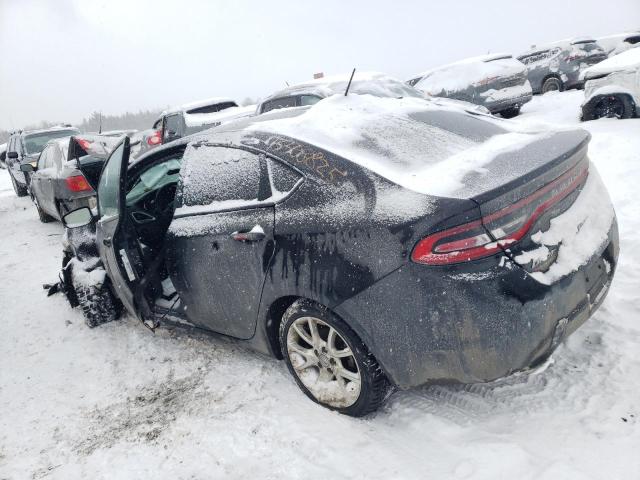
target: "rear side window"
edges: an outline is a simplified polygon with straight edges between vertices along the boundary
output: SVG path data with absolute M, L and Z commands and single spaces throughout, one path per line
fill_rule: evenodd
M 235 102 L 222 102 L 214 104 L 191 109 L 185 112 L 188 114 L 196 114 L 213 113 L 218 112 L 225 109 L 238 106 Z
M 268 166 L 271 184 L 271 189 L 274 196 L 285 194 L 291 191 L 301 179 L 302 175 L 292 168 L 287 166 L 276 160 L 269 159 Z
M 240 149 L 218 147 L 200 146 L 190 148 L 185 156 L 184 165 L 182 173 L 182 206 L 210 205 L 223 202 L 233 207 L 261 200 L 261 173 L 260 156 Z
M 300 98 L 300 106 L 308 106 L 313 105 L 320 101 L 321 99 L 322 98 L 315 95 L 301 95 Z
M 166 139 L 171 138 L 182 135 L 182 118 L 180 114 L 174 114 L 166 117 L 165 122 L 165 130 L 164 134 Z
M 284 97 L 271 100 L 267 101 L 263 103 L 261 109 L 261 113 L 265 113 L 277 109 L 295 107 L 296 105 L 296 96 L 289 97 Z

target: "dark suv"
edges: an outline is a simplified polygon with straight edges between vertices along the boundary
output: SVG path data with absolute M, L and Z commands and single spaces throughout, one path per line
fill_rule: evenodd
M 557 42 L 539 47 L 534 46 L 531 50 L 519 56 L 518 59 L 527 66 L 529 79 L 533 93 L 546 93 L 550 91 L 561 91 L 573 88 L 583 88 L 584 82 L 580 77 L 583 70 L 590 66 L 607 59 L 607 54 L 599 44 L 592 38 L 578 38 Z
M 48 142 L 53 139 L 79 134 L 79 130 L 70 126 L 65 126 L 40 130 L 24 131 L 19 131 L 12 134 L 7 145 L 6 158 L 5 162 L 12 181 L 13 187 L 17 196 L 26 196 L 28 192 L 29 182 L 29 176 L 21 171 L 20 165 L 25 164 L 30 164 L 35 165 L 40 154 Z

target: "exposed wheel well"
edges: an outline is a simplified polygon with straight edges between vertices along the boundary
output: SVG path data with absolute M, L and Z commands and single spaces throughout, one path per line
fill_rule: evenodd
M 282 356 L 279 339 L 279 330 L 282 319 L 285 312 L 294 302 L 303 297 L 295 296 L 287 296 L 283 297 L 280 297 L 271 304 L 268 311 L 266 321 L 266 329 L 271 349 L 277 359 L 282 359 Z

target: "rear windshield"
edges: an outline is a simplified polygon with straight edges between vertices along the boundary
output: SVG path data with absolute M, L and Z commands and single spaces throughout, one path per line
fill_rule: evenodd
M 194 114 L 215 113 L 225 109 L 239 106 L 234 102 L 223 102 L 195 108 L 186 111 L 187 114 Z
M 59 130 L 35 134 L 25 135 L 24 142 L 25 149 L 27 154 L 38 154 L 42 151 L 49 140 L 74 135 L 79 133 L 78 130 L 72 129 L 70 130 Z

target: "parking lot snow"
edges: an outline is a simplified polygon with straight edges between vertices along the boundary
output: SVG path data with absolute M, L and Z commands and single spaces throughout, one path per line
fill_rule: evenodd
M 41 224 L 28 197 L 15 198 L 6 171 L 0 172 L 0 479 L 259 478 L 456 479 L 640 479 L 640 407 L 640 299 L 637 274 L 640 263 L 640 120 L 602 120 L 581 124 L 593 134 L 589 153 L 609 190 L 618 216 L 621 241 L 619 268 L 610 293 L 600 310 L 537 370 L 488 384 L 464 386 L 432 386 L 394 394 L 381 411 L 364 419 L 353 419 L 326 410 L 309 401 L 294 383 L 283 363 L 249 351 L 231 340 L 178 330 L 160 329 L 155 335 L 130 318 L 91 329 L 86 328 L 80 310 L 72 310 L 60 295 L 47 298 L 41 283 L 55 281 L 61 261 L 60 223 Z M 534 98 L 515 121 L 524 126 L 548 122 L 577 127 L 582 92 L 566 92 Z

